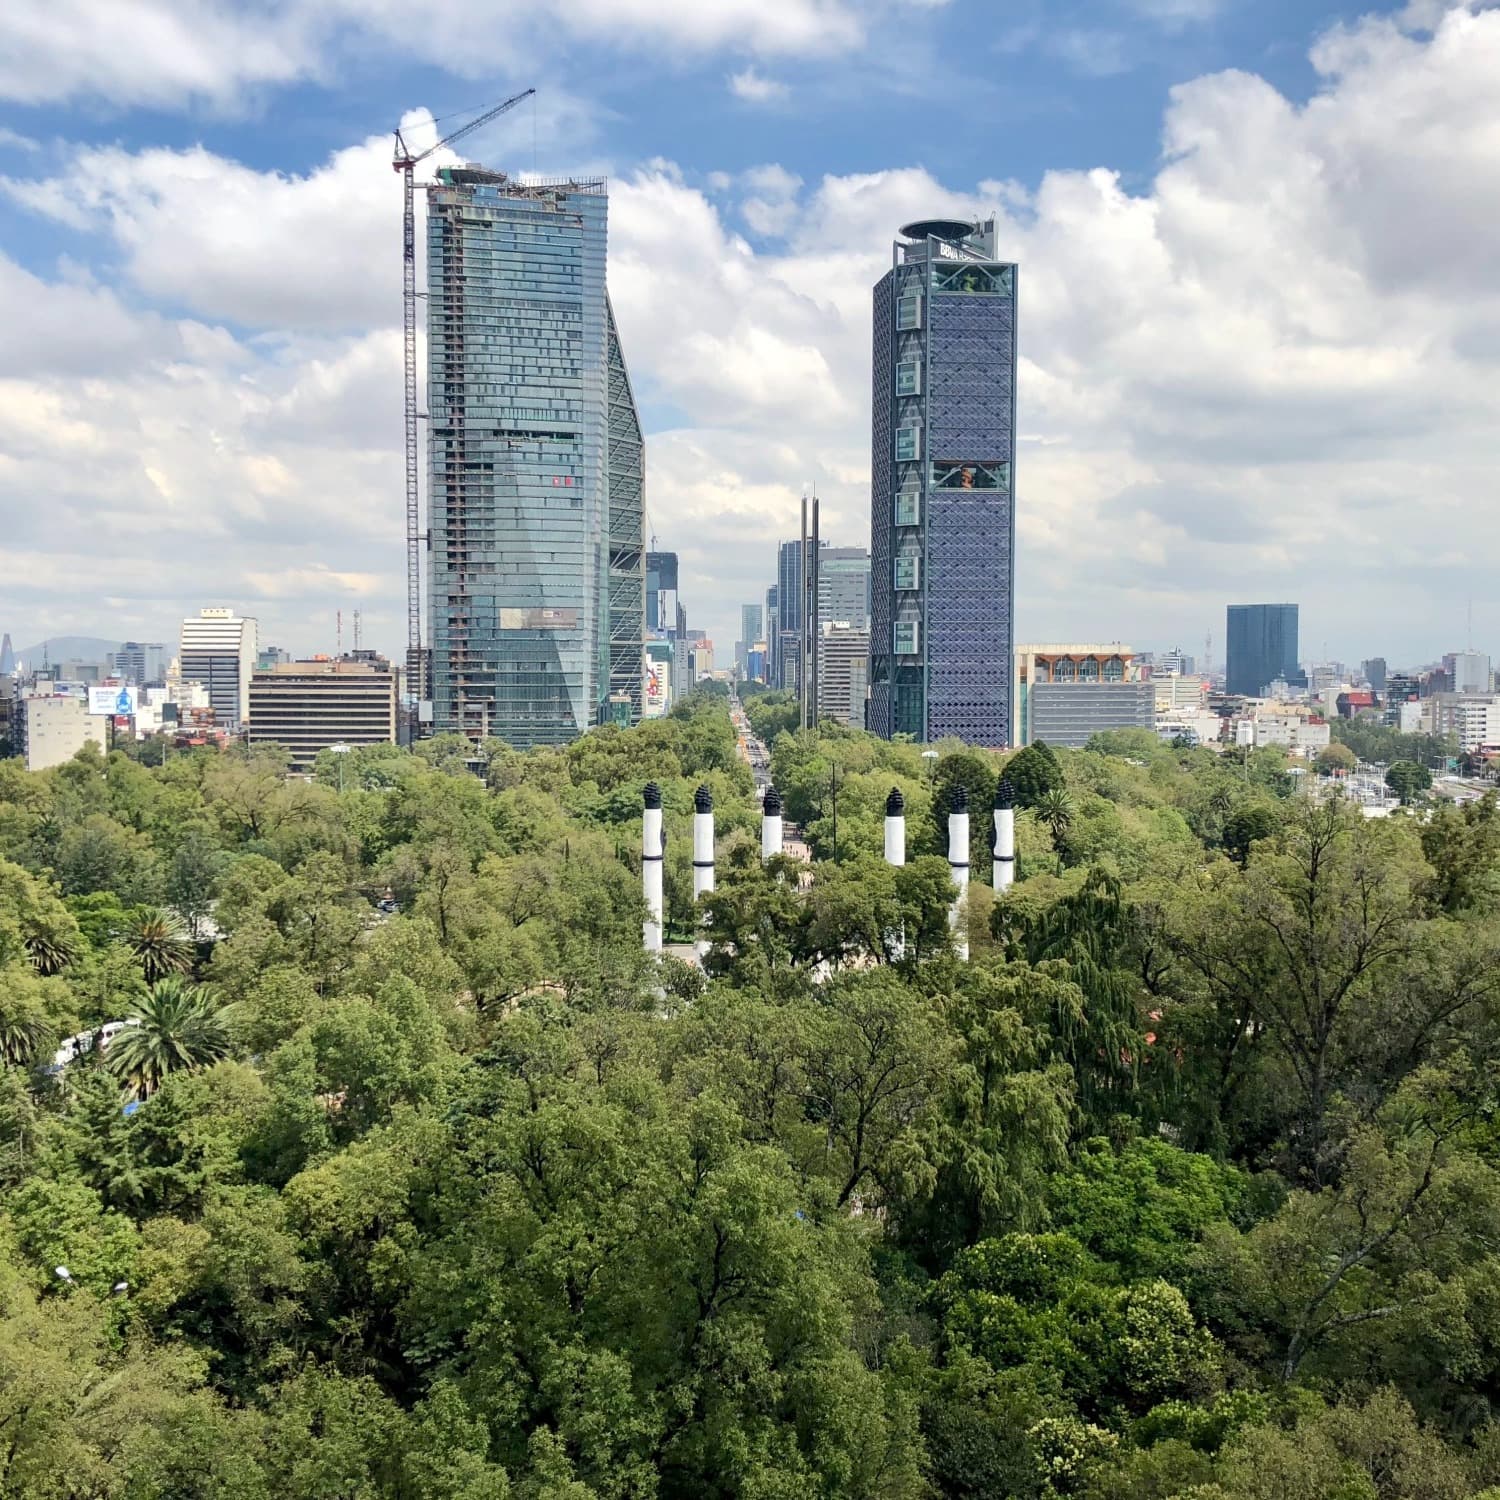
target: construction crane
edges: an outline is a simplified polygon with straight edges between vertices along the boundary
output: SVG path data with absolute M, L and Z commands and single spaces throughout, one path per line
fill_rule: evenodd
M 408 670 L 420 673 L 419 685 L 426 677 L 421 651 L 421 609 L 420 600 L 421 544 L 418 474 L 419 466 L 416 341 L 415 166 L 442 148 L 449 146 L 502 115 L 536 92 L 532 87 L 483 112 L 427 149 L 415 152 L 408 147 L 399 128 L 395 132 L 393 168 L 403 179 L 404 208 L 403 227 L 404 398 L 408 635 Z

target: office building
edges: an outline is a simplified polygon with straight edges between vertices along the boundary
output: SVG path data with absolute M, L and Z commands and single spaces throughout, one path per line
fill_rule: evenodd
M 763 638 L 763 610 L 761 604 L 743 604 L 741 608 L 741 634 L 736 646 L 736 668 L 741 679 L 749 680 L 748 655 L 754 644 Z
M 1460 694 L 1489 694 L 1492 686 L 1490 657 L 1485 653 L 1468 650 L 1461 652 L 1449 653 L 1444 656 L 1443 667 L 1453 692 Z
M 679 644 L 664 637 L 649 638 L 644 644 L 643 659 L 643 718 L 657 718 L 666 714 L 673 701 L 674 654 Z
M 1453 693 L 1434 694 L 1427 704 L 1433 734 L 1454 736 L 1462 750 L 1470 751 L 1483 747 L 1500 746 L 1500 697 L 1488 694 Z
M 46 693 L 24 697 L 21 701 L 25 761 L 28 771 L 38 771 L 65 764 L 90 742 L 102 752 L 107 749 L 109 716 L 89 714 L 86 698 L 69 694 Z
M 0 760 L 23 753 L 24 725 L 22 718 L 23 708 L 17 681 L 13 673 L 0 673 Z
M 293 653 L 273 645 L 263 646 L 258 652 L 256 660 L 256 671 L 267 671 L 278 665 L 289 664 L 294 660 Z
M 164 680 L 170 657 L 168 647 L 162 643 L 146 643 L 127 641 L 109 655 L 107 665 L 110 674 L 137 685 L 160 685 Z
M 1238 733 L 1244 725 L 1237 725 L 1237 742 L 1250 744 L 1256 748 L 1273 747 L 1284 749 L 1295 756 L 1310 757 L 1328 748 L 1331 742 L 1331 729 L 1326 719 L 1316 715 L 1302 716 L 1291 714 L 1257 713 L 1250 719 L 1251 733 L 1247 741 Z
M 855 629 L 869 631 L 870 553 L 864 548 L 823 546 L 818 555 L 818 622 L 843 622 Z
M 249 716 L 249 687 L 257 656 L 257 623 L 254 618 L 240 617 L 227 607 L 208 607 L 182 622 L 177 674 L 180 680 L 201 683 L 218 726 L 237 729 Z
M 645 554 L 645 611 L 647 632 L 660 632 L 670 637 L 677 631 L 679 573 L 677 553 L 652 551 Z
M 498 736 L 519 748 L 567 743 L 597 722 L 615 718 L 622 695 L 640 717 L 645 600 L 641 432 L 606 284 L 607 196 L 603 180 L 522 183 L 494 170 L 442 167 L 428 192 L 427 257 L 430 455 L 430 673 L 435 731 Z
M 1017 267 L 998 258 L 996 220 L 978 224 L 937 218 L 907 225 L 893 247 L 893 267 L 874 288 L 874 379 L 872 417 L 872 624 L 869 727 L 885 738 L 900 732 L 926 742 L 953 735 L 975 744 L 1001 747 L 1012 740 L 1013 484 L 1015 414 Z
M 772 686 L 795 690 L 800 680 L 800 667 L 802 652 L 801 636 L 804 610 L 803 549 L 801 539 L 781 543 L 778 550 L 776 677 Z
M 711 640 L 700 637 L 688 645 L 689 673 L 689 682 L 694 684 L 703 679 L 712 676 L 714 671 L 714 649 Z
M 1023 746 L 1041 740 L 1052 746 L 1083 748 L 1093 734 L 1107 730 L 1134 728 L 1153 730 L 1156 723 L 1157 685 L 1136 673 L 1132 649 L 1119 643 L 1099 644 L 1038 644 L 1017 646 L 1014 657 L 1015 671 L 1011 699 L 1015 706 L 1016 746 Z
M 1226 651 L 1226 692 L 1236 696 L 1261 697 L 1270 682 L 1280 678 L 1293 685 L 1303 680 L 1299 668 L 1298 641 L 1298 605 L 1294 603 L 1231 605 L 1227 610 Z
M 15 673 L 16 667 L 16 662 L 11 640 L 9 633 L 5 633 L 0 639 L 0 676 L 9 676 Z
M 767 682 L 768 660 L 768 646 L 764 640 L 753 643 L 748 649 L 746 677 L 748 681 L 763 683 Z
M 251 674 L 249 739 L 252 744 L 278 744 L 288 749 L 292 771 L 310 772 L 319 751 L 337 744 L 353 746 L 395 742 L 397 723 L 397 675 L 391 663 L 371 651 L 349 656 L 282 663 Z
M 765 636 L 767 647 L 767 674 L 765 679 L 768 685 L 775 686 L 779 680 L 779 584 L 772 584 L 766 591 Z
M 1196 675 L 1183 675 L 1176 672 L 1163 673 L 1158 669 L 1149 678 L 1153 686 L 1157 713 L 1200 707 L 1206 700 L 1207 686 L 1203 678 Z
M 818 647 L 818 718 L 820 722 L 832 721 L 864 729 L 868 681 L 869 631 L 867 627 L 844 621 L 832 621 L 821 625 Z
M 1366 683 L 1377 693 L 1385 693 L 1387 678 L 1387 662 L 1385 658 L 1376 657 L 1362 662 L 1361 673 Z

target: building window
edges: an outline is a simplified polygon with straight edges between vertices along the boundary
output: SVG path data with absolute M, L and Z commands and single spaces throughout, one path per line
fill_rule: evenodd
M 897 462 L 907 462 L 916 461 L 920 456 L 920 429 L 914 425 L 898 428 L 895 435 L 895 458 Z
M 978 295 L 1001 296 L 1009 295 L 1012 288 L 1012 275 L 1010 267 L 938 260 L 933 263 L 932 282 L 934 292 L 943 295 Z
M 920 494 L 916 491 L 899 491 L 895 497 L 895 524 L 899 526 L 913 526 L 919 524 L 920 516 Z
M 921 296 L 914 294 L 898 296 L 896 303 L 896 326 L 898 331 L 909 331 L 921 328 Z
M 919 585 L 919 558 L 915 555 L 900 555 L 894 561 L 894 582 L 896 590 L 915 590 Z
M 1064 657 L 1055 662 L 1051 680 L 1055 682 L 1072 682 L 1077 680 L 1077 663 L 1071 658 Z
M 896 655 L 903 656 L 916 655 L 919 650 L 919 621 L 897 621 L 894 626 L 894 650 Z
M 913 396 L 921 393 L 920 362 L 913 360 L 905 360 L 897 363 L 895 387 L 897 396 Z
M 1079 677 L 1082 682 L 1096 682 L 1099 678 L 1100 667 L 1098 659 L 1094 657 L 1084 657 L 1080 664 Z
M 1002 462 L 967 462 L 951 460 L 935 460 L 932 467 L 931 488 L 998 491 L 1009 489 L 1009 465 Z
M 1105 661 L 1103 668 L 1103 681 L 1115 683 L 1123 681 L 1125 676 L 1123 660 L 1117 656 L 1113 656 Z

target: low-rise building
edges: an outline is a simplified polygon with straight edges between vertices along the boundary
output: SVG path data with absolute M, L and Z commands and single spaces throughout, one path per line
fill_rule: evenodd
M 1327 720 L 1317 716 L 1302 716 L 1290 714 L 1258 714 L 1248 721 L 1253 733 L 1249 743 L 1257 747 L 1281 747 L 1298 756 L 1312 756 L 1327 748 L 1331 742 L 1331 730 Z
M 1489 694 L 1440 693 L 1427 700 L 1432 732 L 1439 735 L 1454 735 L 1463 751 L 1474 750 L 1481 746 L 1500 743 L 1500 696 Z
M 51 693 L 23 698 L 24 750 L 28 770 L 37 771 L 64 764 L 91 742 L 104 752 L 108 744 L 108 716 L 89 714 L 87 700 L 79 696 Z
M 1097 732 L 1127 728 L 1155 729 L 1156 686 L 1136 673 L 1132 648 L 1117 643 L 1079 644 L 1048 643 L 1018 646 L 1015 653 L 1013 733 L 1018 747 L 1042 740 L 1051 745 L 1080 748 Z
M 396 742 L 397 674 L 389 661 L 370 652 L 334 659 L 324 658 L 278 665 L 252 674 L 249 685 L 250 711 L 248 739 L 253 744 L 276 743 L 288 748 L 293 770 L 310 771 L 319 751 L 340 743 L 352 746 Z
M 1165 711 L 1158 709 L 1155 725 L 1158 735 L 1166 741 L 1185 740 L 1192 745 L 1218 746 L 1225 721 L 1216 713 L 1205 706 L 1195 707 L 1189 706 Z
M 1151 676 L 1155 697 L 1157 713 L 1200 707 L 1207 701 L 1207 684 L 1201 676 L 1171 672 L 1163 672 L 1158 669 Z

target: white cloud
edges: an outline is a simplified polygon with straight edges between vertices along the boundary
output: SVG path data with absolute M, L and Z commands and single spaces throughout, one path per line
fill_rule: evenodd
M 1051 173 L 1029 194 L 999 182 L 960 192 L 915 167 L 802 182 L 772 163 L 697 189 L 666 163 L 628 172 L 612 182 L 610 282 L 638 396 L 671 424 L 648 439 L 648 505 L 660 544 L 683 552 L 689 618 L 732 642 L 739 602 L 760 598 L 804 481 L 817 483 L 831 539 L 856 542 L 868 534 L 870 295 L 901 223 L 935 213 L 1002 212 L 1001 245 L 1021 263 L 1020 631 L 1032 637 L 1133 635 L 1140 645 L 1217 633 L 1228 596 L 1302 597 L 1308 641 L 1402 661 L 1451 646 L 1456 601 L 1473 590 L 1491 639 L 1500 641 L 1500 610 L 1483 585 L 1500 564 L 1500 525 L 1490 504 L 1500 442 L 1500 124 L 1500 12 L 1449 12 L 1429 38 L 1380 19 L 1330 33 L 1315 50 L 1321 91 L 1300 107 L 1251 74 L 1223 72 L 1176 89 L 1165 117 L 1163 168 L 1138 192 L 1107 169 Z M 402 638 L 398 348 L 390 247 L 397 201 L 382 140 L 343 151 L 305 179 L 259 173 L 194 153 L 95 153 L 27 200 L 109 231 L 136 295 L 192 316 L 144 311 L 76 271 L 49 282 L 0 266 L 0 293 L 15 312 L 0 336 L 0 525 L 14 558 L 15 602 L 54 631 L 109 633 L 96 577 L 138 604 L 119 629 L 158 631 L 185 605 L 218 596 L 258 609 L 269 632 L 300 648 L 328 644 L 334 608 L 358 598 L 370 641 L 395 649 Z M 221 206 L 192 187 L 207 170 L 227 185 Z
M 435 65 L 455 74 L 491 79 L 536 74 L 569 43 L 598 42 L 661 56 L 690 57 L 732 50 L 766 57 L 828 55 L 860 46 L 869 15 L 881 10 L 881 0 L 721 0 L 684 6 L 679 0 L 401 0 L 52 0 L 13 0 L 0 8 L 0 97 L 31 105 L 78 98 L 157 107 L 203 102 L 214 108 L 242 108 L 260 89 L 308 78 L 334 76 L 347 58 L 376 51 Z
M 781 235 L 795 222 L 798 212 L 798 195 L 803 180 L 775 163 L 750 169 L 742 175 L 740 180 L 748 192 L 741 205 L 741 214 L 754 233 L 767 236 Z
M 751 66 L 729 76 L 728 82 L 731 93 L 741 100 L 755 104 L 779 103 L 789 97 L 790 89 L 785 83 L 765 76 Z
M 0 97 L 28 104 L 92 96 L 119 102 L 156 106 L 198 99 L 221 102 L 238 97 L 249 87 L 290 82 L 316 70 L 316 51 L 304 21 L 289 6 L 273 4 L 236 7 L 217 0 L 52 0 L 45 5 L 32 0 L 14 0 L 0 8 Z

